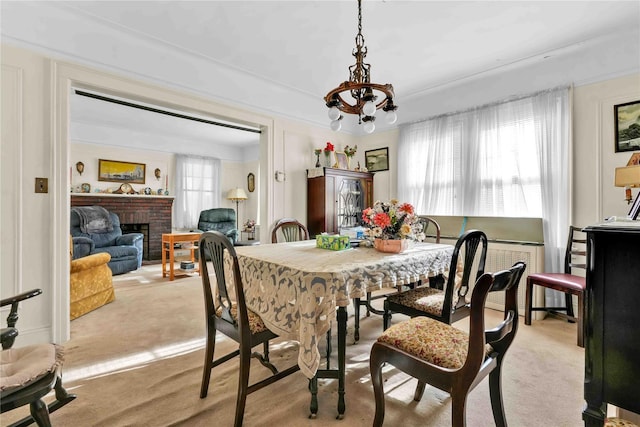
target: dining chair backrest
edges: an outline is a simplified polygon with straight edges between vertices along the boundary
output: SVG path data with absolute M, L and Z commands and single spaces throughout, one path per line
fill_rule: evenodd
M 203 233 L 199 240 L 200 269 L 203 285 L 206 314 L 207 318 L 214 316 L 227 323 L 233 329 L 237 329 L 235 333 L 231 330 L 225 332 L 229 332 L 233 335 L 239 334 L 239 329 L 245 328 L 245 332 L 249 335 L 249 323 L 242 282 L 240 274 L 238 261 L 234 246 L 226 236 L 218 231 L 208 231 Z M 230 291 L 225 274 L 224 260 L 226 250 L 232 264 L 233 286 L 234 291 Z M 231 314 L 231 310 L 234 302 L 237 306 L 237 322 Z M 212 272 L 215 283 L 215 294 L 211 284 Z M 217 307 L 221 309 L 220 313 L 216 313 Z M 209 271 L 210 264 L 213 271 Z
M 278 243 L 278 231 L 281 234 L 285 242 L 300 241 L 309 239 L 309 234 L 307 228 L 297 220 L 293 218 L 283 218 L 278 221 L 274 227 L 272 233 L 272 243 Z
M 569 229 L 568 239 L 565 253 L 564 266 L 565 264 L 564 272 L 567 274 L 576 274 L 573 269 L 580 269 L 584 272 L 586 272 L 586 247 L 587 243 L 586 238 L 580 227 L 570 226 Z
M 440 243 L 441 233 L 441 228 L 438 222 L 434 219 L 430 217 L 423 215 L 419 215 L 420 221 L 424 225 L 423 232 L 426 236 L 433 236 L 435 243 Z

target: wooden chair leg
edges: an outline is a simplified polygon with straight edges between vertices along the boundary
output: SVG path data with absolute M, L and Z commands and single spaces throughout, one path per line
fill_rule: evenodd
M 239 380 L 234 427 L 241 427 L 243 423 L 243 419 L 247 395 L 251 357 L 251 353 L 250 349 L 242 349 L 240 353 Z
M 414 401 L 419 402 L 421 399 L 424 393 L 426 385 L 427 384 L 419 380 L 415 390 L 414 397 Z
M 359 332 L 360 310 L 360 298 L 354 298 L 353 302 L 354 306 L 354 341 L 357 342 L 359 341 Z
M 383 383 L 382 372 L 382 368 L 385 362 L 385 361 L 381 356 L 380 352 L 376 350 L 376 345 L 375 343 L 370 354 L 370 369 L 371 379 L 374 391 L 375 405 L 376 406 L 374 419 L 373 423 L 373 427 L 379 427 L 383 424 L 385 413 L 385 405 Z
M 466 427 L 466 408 L 467 392 L 455 391 L 451 393 L 452 407 L 452 427 Z
M 489 375 L 489 385 L 492 410 L 496 427 L 505 427 L 507 426 L 501 390 L 501 371 L 502 363 L 499 359 L 498 365 Z
M 206 347 L 204 364 L 202 381 L 201 386 L 200 398 L 205 398 L 208 393 L 208 389 L 210 382 L 211 373 L 213 361 L 215 346 L 215 329 L 212 331 L 207 331 L 207 342 Z
M 578 293 L 578 314 L 577 335 L 578 333 L 577 340 L 577 345 L 580 347 L 584 347 L 585 326 L 584 319 L 584 293 Z
M 573 303 L 572 296 L 570 293 L 565 293 L 565 297 L 566 309 L 567 316 L 574 317 Z M 575 323 L 575 320 L 569 318 L 568 321 L 571 323 Z
M 389 328 L 390 326 L 392 314 L 391 313 L 388 306 L 388 303 L 385 299 L 384 304 L 383 325 L 383 331 Z
M 532 308 L 533 284 L 528 277 L 526 282 L 525 299 L 525 325 L 531 325 L 531 316 Z
M 31 415 L 39 427 L 51 427 L 49 415 L 48 407 L 43 400 L 39 399 L 30 404 L 30 411 Z

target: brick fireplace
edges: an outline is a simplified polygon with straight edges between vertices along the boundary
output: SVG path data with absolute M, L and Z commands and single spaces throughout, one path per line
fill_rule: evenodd
M 143 259 L 149 261 L 161 260 L 161 252 L 162 248 L 161 239 L 163 233 L 172 233 L 172 206 L 174 198 L 165 196 L 145 196 L 102 194 L 71 194 L 71 207 L 97 205 L 118 214 L 123 232 L 140 232 L 144 234 Z

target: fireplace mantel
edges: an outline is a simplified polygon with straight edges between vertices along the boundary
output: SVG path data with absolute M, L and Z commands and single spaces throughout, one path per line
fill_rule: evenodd
M 80 206 L 91 206 L 95 205 L 104 207 L 105 209 L 118 215 L 120 220 L 121 224 L 131 225 L 148 224 L 149 230 L 148 238 L 148 253 L 147 260 L 153 261 L 161 259 L 161 237 L 163 233 L 172 233 L 172 206 L 174 198 L 169 196 L 131 195 L 100 193 L 71 193 L 71 207 Z

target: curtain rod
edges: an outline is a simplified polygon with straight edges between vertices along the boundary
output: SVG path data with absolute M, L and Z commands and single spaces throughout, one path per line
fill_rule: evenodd
M 75 90 L 75 94 L 100 100 L 147 111 L 170 116 L 217 126 L 225 127 L 248 132 L 256 133 L 260 134 L 262 132 L 258 129 L 253 129 L 240 126 L 208 120 L 182 114 L 159 109 L 121 100 L 76 89 Z

